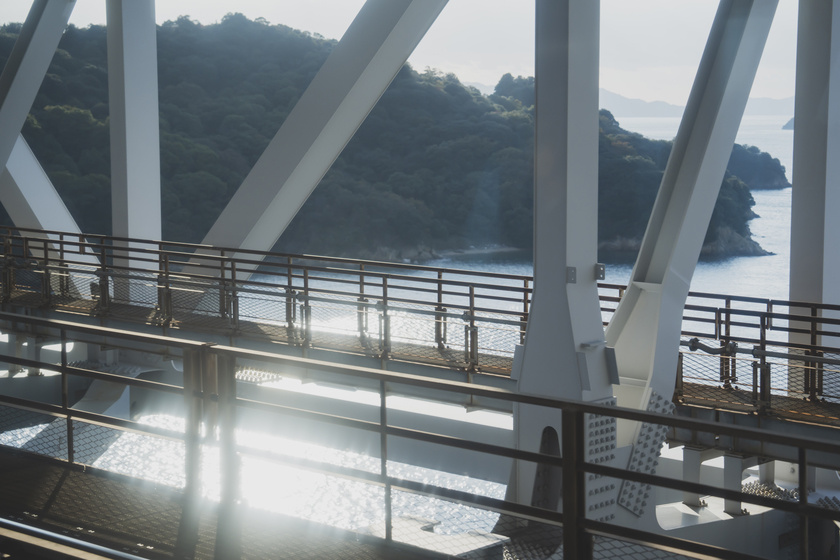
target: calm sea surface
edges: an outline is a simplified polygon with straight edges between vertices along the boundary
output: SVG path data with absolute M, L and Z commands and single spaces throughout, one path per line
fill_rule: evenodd
M 752 192 L 756 203 L 754 210 L 759 216 L 749 224 L 754 238 L 766 250 L 775 254 L 758 257 L 738 257 L 712 262 L 704 261 L 699 263 L 691 283 L 692 291 L 721 292 L 724 285 L 728 294 L 783 299 L 788 298 L 790 218 L 791 189 Z M 782 128 L 789 118 L 782 116 L 754 116 L 744 118 L 736 142 L 753 145 L 779 159 L 786 169 L 787 178 L 791 180 L 793 132 Z M 429 264 L 475 270 L 487 270 L 515 274 L 532 274 L 530 254 L 514 253 L 461 259 L 442 259 Z M 616 117 L 623 128 L 656 139 L 674 139 L 679 125 L 679 118 L 627 118 Z M 607 282 L 626 283 L 630 276 L 632 264 L 607 262 Z

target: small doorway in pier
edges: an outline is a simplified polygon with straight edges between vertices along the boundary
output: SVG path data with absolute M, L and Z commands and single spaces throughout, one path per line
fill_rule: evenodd
M 543 463 L 538 463 L 532 496 L 532 506 L 557 511 L 562 491 L 562 470 L 560 466 Z M 543 429 L 540 447 L 540 453 L 550 455 L 560 456 L 560 447 L 558 434 L 555 429 L 549 426 Z

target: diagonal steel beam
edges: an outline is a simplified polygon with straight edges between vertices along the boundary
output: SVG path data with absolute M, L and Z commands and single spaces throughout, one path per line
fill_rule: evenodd
M 62 232 L 79 233 L 79 228 L 45 172 L 21 134 L 19 135 L 5 169 L 0 176 L 0 200 L 17 227 L 57 230 Z
M 368 0 L 328 58 L 234 196 L 203 240 L 203 244 L 268 251 L 273 246 L 385 90 L 446 4 L 448 0 Z
M 78 226 L 44 170 L 21 135 L 19 135 L 7 164 L 0 176 L 0 200 L 16 226 L 25 228 L 44 229 L 75 234 L 81 233 Z M 92 269 L 99 267 L 99 258 L 91 253 L 84 253 L 73 256 L 75 263 L 88 266 Z M 70 279 L 70 287 L 78 293 L 87 293 L 88 285 L 77 276 L 73 275 Z M 27 237 L 56 240 L 59 236 L 55 234 L 28 232 Z M 33 243 L 29 246 L 34 258 L 42 258 L 44 252 Z M 49 250 L 51 260 L 58 260 L 58 251 L 54 245 L 49 244 L 43 248 Z
M 0 169 L 4 168 L 7 163 L 51 61 L 70 16 L 75 0 L 35 0 L 23 25 L 18 38 L 0 76 Z
M 0 78 L 0 196 L 0 200 L 16 226 L 41 229 L 50 229 L 78 233 L 78 227 L 46 174 L 20 133 L 35 98 L 69 19 L 75 0 L 36 0 L 33 4 Z M 81 260 L 88 260 L 93 267 L 99 262 L 92 256 L 84 256 Z
M 628 288 L 606 332 L 608 344 L 616 348 L 621 385 L 615 389 L 619 405 L 646 409 L 654 392 L 668 399 L 674 390 L 682 312 L 703 241 L 777 4 L 777 0 L 721 0 L 649 222 L 637 261 L 632 272 Z M 619 445 L 629 444 L 633 434 L 619 433 Z

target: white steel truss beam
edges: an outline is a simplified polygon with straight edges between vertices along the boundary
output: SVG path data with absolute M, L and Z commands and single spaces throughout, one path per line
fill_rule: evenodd
M 16 225 L 20 227 L 53 230 L 72 233 L 80 233 L 78 226 L 55 189 L 52 183 L 21 134 L 19 135 L 5 169 L 0 176 L 0 200 Z
M 662 181 L 637 261 L 632 272 L 628 288 L 607 330 L 607 343 L 616 348 L 621 384 L 616 390 L 619 405 L 646 409 L 656 394 L 667 399 L 674 391 L 682 313 L 695 267 L 777 4 L 776 0 L 721 0 L 677 136 Z M 622 434 L 620 429 L 618 445 L 627 445 L 635 439 L 633 434 Z
M 42 167 L 21 134 L 19 135 L 7 164 L 0 176 L 0 200 L 17 227 L 43 229 L 79 234 L 79 228 Z M 86 253 L 73 256 L 73 260 L 77 263 L 90 266 L 91 270 L 99 267 L 99 261 L 95 254 Z M 70 287 L 80 293 L 85 293 L 88 288 L 78 277 L 72 277 Z M 45 239 L 57 239 L 58 235 L 29 232 L 28 236 Z M 30 247 L 35 258 L 43 257 L 43 251 L 38 250 L 34 243 Z M 50 249 L 50 259 L 58 259 L 58 253 Z
M 535 241 L 534 258 L 534 294 L 522 356 L 518 387 L 520 392 L 572 399 L 594 400 L 612 397 L 597 287 L 598 130 L 598 75 L 600 2 L 591 0 L 538 0 L 536 4 L 536 110 L 534 220 Z M 532 451 L 550 449 L 552 440 L 563 432 L 557 412 L 521 405 L 515 409 L 514 426 L 518 448 Z M 551 474 L 539 475 L 534 463 L 520 462 L 516 467 L 507 498 L 551 508 L 559 507 L 534 489 L 536 478 L 551 478 Z M 547 486 L 556 487 L 556 480 Z
M 70 16 L 76 0 L 35 0 L 22 27 L 18 38 L 0 76 L 0 169 L 5 168 L 51 61 Z
M 0 201 L 17 227 L 48 229 L 77 233 L 79 229 L 45 172 L 20 133 L 69 19 L 75 0 L 36 0 L 33 4 L 0 78 L 0 188 Z M 89 257 L 90 264 L 95 267 L 98 262 L 94 256 Z
M 251 171 L 204 239 L 203 244 L 268 251 L 272 247 L 385 90 L 446 4 L 448 0 L 368 0 L 328 58 Z
M 791 217 L 790 300 L 836 304 L 840 303 L 836 281 L 840 276 L 840 253 L 837 242 L 840 237 L 840 221 L 836 218 L 840 213 L 840 64 L 840 1 L 800 0 L 798 25 L 794 139 Z

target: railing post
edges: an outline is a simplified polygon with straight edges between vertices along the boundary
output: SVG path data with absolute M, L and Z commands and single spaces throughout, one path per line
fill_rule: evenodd
M 520 331 L 520 344 L 524 344 L 526 335 L 529 312 L 529 296 L 528 292 L 529 286 L 529 279 L 525 278 L 524 282 L 523 299 L 523 313 L 521 318 Z
M 678 352 L 677 378 L 676 379 L 674 395 L 674 401 L 679 401 L 683 399 L 684 393 L 683 361 L 684 357 L 682 352 Z
M 227 317 L 228 313 L 227 288 L 227 281 L 225 261 L 225 253 L 222 249 L 219 256 L 220 256 L 218 266 L 219 270 L 218 299 L 218 309 L 219 317 L 223 318 Z
M 725 311 L 721 314 L 725 316 L 721 330 L 720 345 L 723 349 L 728 345 L 731 333 L 731 300 L 728 296 L 725 300 Z M 722 352 L 720 356 L 720 380 L 724 388 L 731 388 L 732 375 L 731 368 L 733 359 L 729 357 L 727 352 Z
M 70 292 L 70 277 L 69 268 L 66 263 L 65 246 L 65 240 L 64 233 L 60 233 L 58 242 L 59 244 L 59 262 L 58 267 L 60 272 L 59 275 L 59 292 L 62 297 L 67 297 Z
M 218 397 L 218 413 L 217 417 L 221 484 L 220 499 L 220 512 L 218 517 L 215 553 L 215 558 L 221 560 L 241 557 L 241 524 L 238 505 L 240 492 L 240 467 L 235 435 L 236 419 L 236 398 L 235 358 L 231 357 L 215 354 Z
M 60 332 L 61 346 L 61 379 L 62 407 L 66 418 L 67 458 L 68 463 L 75 463 L 74 443 L 73 422 L 71 411 L 69 407 L 67 363 L 67 336 L 66 332 L 63 328 Z
M 592 559 L 592 538 L 586 532 L 582 524 L 586 517 L 586 474 L 582 468 L 584 455 L 583 412 L 562 409 L 562 440 L 561 444 L 563 465 L 562 476 L 562 500 L 564 558 L 584 560 Z
M 238 329 L 239 323 L 239 309 L 236 261 L 230 260 L 230 272 L 231 276 L 229 285 L 228 302 L 228 316 L 230 325 L 235 329 Z
M 185 348 L 183 358 L 183 393 L 186 407 L 184 440 L 185 446 L 184 468 L 185 472 L 185 485 L 183 497 L 182 511 L 175 550 L 175 558 L 193 558 L 198 538 L 201 496 L 201 442 L 202 402 L 201 379 L 203 375 L 203 350 Z
M 388 475 L 387 464 L 387 429 L 388 425 L 387 420 L 387 396 L 386 385 L 384 381 L 380 381 L 380 475 L 384 485 L 385 494 L 384 498 L 385 514 L 385 537 L 387 541 L 392 541 L 392 489 Z
M 99 299 L 98 312 L 101 314 L 105 313 L 110 309 L 109 273 L 107 261 L 107 252 L 104 238 L 100 238 L 100 267 L 97 272 L 99 279 Z
M 309 349 L 312 340 L 311 323 L 311 310 L 309 286 L 309 270 L 304 268 L 304 273 L 303 300 L 301 314 L 304 332 L 303 335 L 303 345 L 305 349 Z
M 158 280 L 158 306 L 160 311 L 161 321 L 162 325 L 168 325 L 171 321 L 173 317 L 171 288 L 170 283 L 170 276 L 169 255 L 162 252 L 159 257 L 160 267 L 160 276 Z
M 381 358 L 383 361 L 387 360 L 391 351 L 391 328 L 390 317 L 388 309 L 388 285 L 387 276 L 383 276 L 382 283 L 381 319 L 381 337 L 380 342 Z
M 14 258 L 12 250 L 12 241 L 10 237 L 6 237 L 4 240 L 4 253 L 3 284 L 3 291 L 2 298 L 4 303 L 10 301 L 15 282 L 14 265 Z
M 468 371 L 472 372 L 476 371 L 478 364 L 478 334 L 475 319 L 475 289 L 473 285 L 469 286 L 469 309 L 465 329 L 465 359 Z
M 438 269 L 437 276 L 437 305 L 435 309 L 435 341 L 438 348 L 440 350 L 444 349 L 446 344 L 446 318 L 445 314 L 446 310 L 443 306 L 443 272 Z
M 294 331 L 295 327 L 297 294 L 294 289 L 292 265 L 292 259 L 289 255 L 287 258 L 287 278 L 286 301 L 286 314 L 287 338 L 291 344 L 294 339 Z
M 42 305 L 49 306 L 52 300 L 52 289 L 51 280 L 49 250 L 49 239 L 43 239 L 43 248 L 41 285 Z
M 771 365 L 767 363 L 766 350 L 767 347 L 765 323 L 765 317 L 761 317 L 762 328 L 760 334 L 760 360 L 758 366 L 758 406 L 759 412 L 765 412 L 771 408 Z
M 805 448 L 800 447 L 798 450 L 798 478 L 799 504 L 805 507 L 808 503 L 808 481 L 807 452 Z M 809 554 L 808 517 L 800 512 L 799 516 L 800 528 L 800 560 L 808 560 Z
M 817 375 L 817 362 L 810 360 L 804 361 L 805 381 L 805 389 L 808 393 L 808 399 L 815 402 L 818 398 Z M 815 356 L 817 353 L 815 349 L 818 341 L 818 329 L 817 325 L 818 311 L 816 305 L 811 305 L 810 334 L 810 346 L 809 350 L 805 352 L 805 356 Z
M 357 309 L 357 327 L 360 339 L 363 344 L 367 336 L 368 319 L 367 306 L 365 305 L 368 301 L 365 297 L 365 286 L 364 265 L 363 263 L 359 265 L 359 293 Z

